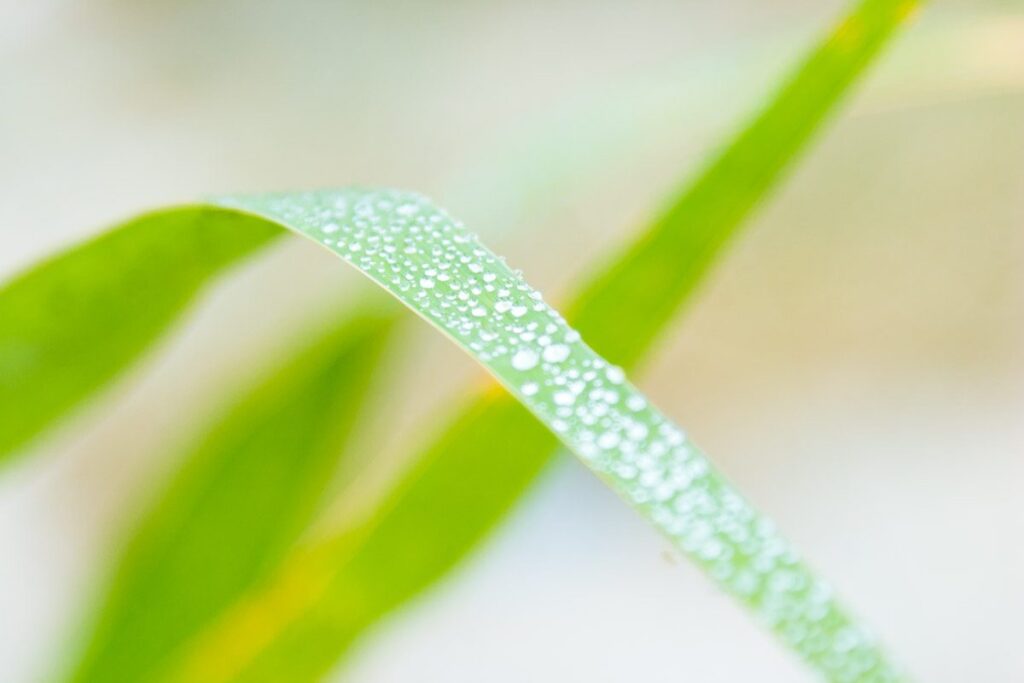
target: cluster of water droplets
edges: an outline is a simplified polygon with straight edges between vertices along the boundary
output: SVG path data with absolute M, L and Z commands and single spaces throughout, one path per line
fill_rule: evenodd
M 472 352 L 496 377 L 556 433 L 565 444 L 636 507 L 727 590 L 748 604 L 792 647 L 834 681 L 885 683 L 903 680 L 885 661 L 872 638 L 840 610 L 828 585 L 813 576 L 768 520 L 757 513 L 710 465 L 683 432 L 658 411 L 625 379 L 624 371 L 605 362 L 527 282 L 469 232 L 422 196 L 391 190 L 344 190 L 282 195 L 222 198 L 218 203 L 251 211 L 278 221 L 325 245 L 368 275 Z

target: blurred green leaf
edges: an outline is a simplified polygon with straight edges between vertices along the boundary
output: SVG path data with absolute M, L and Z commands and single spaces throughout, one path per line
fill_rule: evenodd
M 491 393 L 475 401 L 419 458 L 365 526 L 302 552 L 304 557 L 274 583 L 197 648 L 196 661 L 211 661 L 208 654 L 234 647 L 235 664 L 204 671 L 201 667 L 189 669 L 191 680 L 315 680 L 331 668 L 342 652 L 370 625 L 444 575 L 495 526 L 557 451 L 557 440 L 511 398 Z M 866 0 L 844 18 L 754 121 L 717 157 L 621 258 L 592 281 L 571 307 L 570 318 L 589 342 L 619 363 L 631 368 L 642 358 L 750 212 L 784 176 L 784 171 L 888 38 L 918 4 L 907 0 Z M 258 640 L 249 641 L 237 631 L 253 621 L 260 623 Z M 286 588 L 303 582 L 294 576 L 307 576 L 306 583 L 321 589 L 295 592 Z
M 721 250 L 755 208 L 784 177 L 787 170 L 843 96 L 888 39 L 920 3 L 916 0 L 864 0 L 831 31 L 763 110 L 670 204 L 663 214 L 624 254 L 620 255 L 583 290 L 569 310 L 568 316 L 584 335 L 601 334 L 600 348 L 612 361 L 632 366 L 637 362 L 691 294 Z
M 495 391 L 475 403 L 415 466 L 384 504 L 394 508 L 342 534 L 300 546 L 268 582 L 231 609 L 215 627 L 207 630 L 189 647 L 180 665 L 160 680 L 200 683 L 219 681 L 320 681 L 355 637 L 387 611 L 423 590 L 425 584 L 448 571 L 480 538 L 482 525 L 496 525 L 515 499 L 510 493 L 524 490 L 550 458 L 550 449 L 558 441 L 528 410 L 502 392 Z M 547 450 L 534 447 L 541 439 Z
M 79 681 L 151 681 L 154 672 L 185 640 L 274 568 L 308 525 L 321 502 L 361 413 L 393 323 L 394 309 L 385 305 L 379 313 L 364 313 L 336 324 L 240 399 L 185 458 L 182 469 L 142 520 L 118 565 L 111 589 L 103 602 L 89 643 L 72 679 Z
M 39 265 L 15 278 L 0 289 L 0 461 L 4 460 L 131 365 L 177 319 L 200 289 L 227 268 L 265 246 L 283 231 L 266 223 L 197 207 L 144 215 Z

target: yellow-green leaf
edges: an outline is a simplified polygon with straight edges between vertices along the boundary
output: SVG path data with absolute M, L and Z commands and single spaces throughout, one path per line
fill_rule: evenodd
M 282 231 L 264 223 L 232 217 L 201 207 L 145 215 L 30 269 L 0 288 L 0 463 L 131 365 L 178 318 L 200 289 L 223 271 L 266 245 Z
M 141 520 L 119 562 L 72 681 L 151 681 L 155 672 L 185 641 L 276 567 L 318 510 L 354 427 L 367 404 L 368 392 L 393 322 L 393 307 L 382 306 L 380 312 L 362 314 L 334 325 L 282 367 L 276 369 L 228 410 L 185 457 L 181 470 Z M 223 215 L 245 225 L 244 217 Z

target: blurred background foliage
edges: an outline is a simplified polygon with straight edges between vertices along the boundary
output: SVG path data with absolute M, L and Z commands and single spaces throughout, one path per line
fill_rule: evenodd
M 427 192 L 464 219 L 554 300 L 595 259 L 644 222 L 685 165 L 692 168 L 771 90 L 780 73 L 841 7 L 837 2 L 415 3 L 43 2 L 1 8 L 0 75 L 7 96 L 0 117 L 2 274 L 133 210 L 219 191 L 353 184 L 399 185 Z M 642 386 L 671 414 L 677 414 L 753 501 L 772 514 L 924 680 L 1017 680 L 1024 672 L 1012 625 L 1024 604 L 1018 582 L 1024 555 L 1012 539 L 1024 531 L 1018 493 L 1022 479 L 1024 186 L 1024 13 L 1012 2 L 936 2 L 907 33 L 718 270 L 685 325 L 663 347 Z M 577 467 L 554 471 L 475 562 L 366 642 L 347 671 L 352 680 L 525 679 L 542 666 L 551 679 L 666 679 L 666 672 L 707 680 L 793 680 L 805 674 L 690 568 L 662 559 L 663 542 Z M 294 330 L 352 302 L 364 285 L 310 245 L 290 244 L 219 287 L 162 352 L 118 386 L 118 392 L 39 447 L 52 453 L 17 466 L 0 478 L 0 679 L 35 680 L 134 514 L 168 471 L 194 423 L 243 385 L 252 367 L 294 344 Z M 441 337 L 417 325 L 389 401 L 402 422 L 362 434 L 374 456 L 359 485 L 368 494 L 392 479 L 442 401 L 456 400 L 480 373 Z M 649 637 L 624 642 L 602 623 L 651 624 Z M 608 590 L 628 578 L 633 591 Z

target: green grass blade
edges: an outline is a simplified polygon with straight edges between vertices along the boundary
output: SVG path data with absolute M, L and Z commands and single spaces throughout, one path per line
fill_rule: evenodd
M 364 404 L 394 319 L 391 306 L 379 313 L 348 319 L 334 326 L 244 396 L 200 441 L 186 458 L 176 478 L 146 514 L 118 564 L 112 587 L 99 612 L 95 628 L 71 679 L 78 681 L 152 681 L 154 672 L 192 634 L 203 627 L 277 565 L 316 512 Z
M 0 463 L 131 365 L 181 314 L 200 289 L 222 271 L 269 243 L 281 230 L 254 220 L 247 221 L 198 207 L 144 216 L 45 262 L 4 285 L 0 291 Z
M 902 681 L 866 631 L 847 616 L 825 583 L 816 579 L 779 534 L 730 487 L 686 436 L 627 382 L 621 369 L 607 363 L 515 272 L 457 223 L 421 197 L 398 191 L 347 191 L 227 198 L 222 203 L 258 214 L 318 241 L 366 274 L 466 350 L 567 447 L 731 594 L 746 604 L 796 651 L 830 680 Z M 501 492 L 503 472 L 467 451 L 478 478 L 465 478 L 423 462 L 393 508 L 351 536 L 299 551 L 265 590 L 258 590 L 231 609 L 169 668 L 162 679 L 189 681 L 244 680 L 301 680 L 322 675 L 332 660 L 320 657 L 320 635 L 354 634 L 361 618 L 376 619 L 395 588 L 415 591 L 419 580 L 406 567 L 435 552 L 436 536 L 420 536 L 420 517 L 442 515 L 463 539 L 476 535 L 476 526 L 456 517 L 466 505 Z M 480 441 L 505 435 L 479 431 Z M 450 555 L 432 565 L 442 570 Z M 395 533 L 409 545 L 395 545 Z M 341 554 L 352 560 L 338 567 Z
M 864 0 L 832 30 L 764 109 L 672 202 L 662 216 L 622 255 L 594 279 L 574 301 L 567 314 L 577 328 L 589 338 L 600 333 L 599 348 L 611 361 L 630 366 L 640 360 L 658 333 L 665 328 L 722 249 L 761 200 L 783 179 L 786 171 L 830 113 L 890 37 L 920 3 L 916 0 Z
M 260 622 L 256 641 L 234 637 L 243 626 L 230 620 L 197 648 L 196 661 L 211 661 L 201 653 L 233 651 L 235 664 L 224 668 L 249 680 L 290 676 L 292 680 L 312 680 L 323 674 L 368 626 L 439 579 L 493 528 L 557 451 L 558 441 L 511 398 L 490 394 L 473 403 L 417 460 L 398 487 L 392 491 L 368 526 L 354 534 L 309 550 L 307 561 L 296 560 L 295 576 L 316 575 L 306 583 L 323 586 L 321 591 L 291 591 L 296 582 L 289 571 L 235 617 L 245 623 Z M 820 123 L 917 3 L 869 0 L 856 7 L 809 57 L 789 82 L 733 144 L 726 148 L 624 257 L 594 280 L 571 307 L 571 319 L 595 347 L 628 368 L 641 359 L 681 305 L 685 304 L 712 261 L 753 208 L 777 185 L 789 163 L 800 153 Z M 210 673 L 210 680 L 230 679 Z

